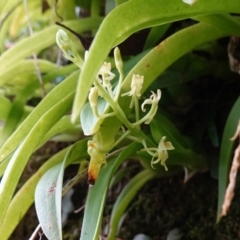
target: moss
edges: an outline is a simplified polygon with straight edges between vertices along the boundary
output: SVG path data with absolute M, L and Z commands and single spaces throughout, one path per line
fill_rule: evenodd
M 156 179 L 148 183 L 139 193 L 133 204 L 129 209 L 128 216 L 124 223 L 121 231 L 119 237 L 123 239 L 132 239 L 137 233 L 143 233 L 157 240 L 165 239 L 170 230 L 174 228 L 179 228 L 183 235 L 182 239 L 204 240 L 215 239 L 239 239 L 240 235 L 239 225 L 240 211 L 240 206 L 237 201 L 240 194 L 240 188 L 237 189 L 236 196 L 228 216 L 221 221 L 217 226 L 216 221 L 217 199 L 217 181 L 212 179 L 208 173 L 204 173 L 196 176 L 186 184 L 182 184 L 183 176 L 179 175 L 171 179 L 157 180 Z

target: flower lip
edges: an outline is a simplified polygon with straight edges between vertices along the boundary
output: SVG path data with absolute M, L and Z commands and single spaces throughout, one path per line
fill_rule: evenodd
M 100 69 L 98 73 L 100 75 L 108 73 L 111 71 L 111 63 L 109 62 L 110 63 L 104 62 Z
M 111 65 L 110 61 L 108 64 L 108 62 L 104 62 L 99 71 L 98 74 L 99 75 L 101 76 L 101 80 L 103 80 L 103 84 L 104 86 L 109 85 L 109 81 L 111 81 L 115 76 L 116 75 L 111 72 Z

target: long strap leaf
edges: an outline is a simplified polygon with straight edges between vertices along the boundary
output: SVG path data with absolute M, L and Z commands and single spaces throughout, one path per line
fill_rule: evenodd
M 69 94 L 73 94 L 75 91 L 78 73 L 78 71 L 73 73 L 68 77 L 60 84 L 53 89 L 40 103 L 31 113 L 17 129 L 8 139 L 2 147 L 1 146 L 0 153 L 0 163 L 9 155 L 15 150 L 24 138 L 29 132 L 40 118 L 52 107 L 60 102 L 63 98 Z
M 73 93 L 70 93 L 63 98 L 59 103 L 55 105 L 41 117 L 31 130 L 24 140 L 22 142 L 14 153 L 6 169 L 0 184 L 0 225 L 3 220 L 20 177 L 25 166 L 29 158 L 40 141 L 43 137 L 62 116 L 70 109 L 73 98 Z
M 205 23 L 200 23 L 193 26 L 184 29 L 174 34 L 162 42 L 156 47 L 146 54 L 131 70 L 126 77 L 122 86 L 123 92 L 128 91 L 131 81 L 133 74 L 139 74 L 145 76 L 143 87 L 143 92 L 147 89 L 152 82 L 172 64 L 178 59 L 188 52 L 200 45 L 218 38 L 229 35 L 231 31 L 224 31 L 218 28 Z M 120 126 L 119 122 L 115 117 L 105 119 L 103 122 L 100 131 L 107 131 L 102 135 L 108 136 L 110 139 L 114 137 Z M 124 98 L 120 98 L 119 103 L 122 108 L 127 115 L 129 111 L 129 102 Z M 85 94 L 84 91 L 89 91 L 85 88 L 81 88 L 81 94 Z M 91 74 L 90 72 L 85 74 Z M 95 57 L 98 58 L 98 55 Z M 76 95 L 75 98 L 76 101 Z
M 114 205 L 111 216 L 110 225 L 110 232 L 107 239 L 111 240 L 115 239 L 118 226 L 120 220 L 125 211 L 132 200 L 136 195 L 136 194 L 143 185 L 148 181 L 152 179 L 155 175 L 151 172 L 147 170 L 143 170 L 143 171 L 139 173 L 133 178 L 131 180 L 124 188 L 118 198 L 115 204 Z
M 219 189 L 218 190 L 218 208 L 217 221 L 220 221 L 221 217 L 222 216 L 220 216 L 225 193 L 227 187 L 229 170 L 231 161 L 233 157 L 233 152 L 234 142 L 229 140 L 234 134 L 237 128 L 239 119 L 240 119 L 240 97 L 239 97 L 232 108 L 227 120 L 224 130 L 221 144 L 220 153 L 219 167 L 218 180 L 219 178 L 218 185 Z
M 120 165 L 125 160 L 135 153 L 136 151 L 140 149 L 141 145 L 136 143 L 132 143 L 125 149 L 122 152 L 116 159 L 111 161 L 107 163 L 107 166 L 102 169 L 95 185 L 91 188 L 89 190 L 87 201 L 85 209 L 80 239 L 83 240 L 98 240 L 98 235 L 100 230 L 101 224 L 102 215 L 108 187 L 113 175 Z
M 15 228 L 19 223 L 25 214 L 32 204 L 34 200 L 34 194 L 36 186 L 41 177 L 48 170 L 58 164 L 61 163 L 70 147 L 67 147 L 61 151 L 56 154 L 42 165 L 40 169 L 26 182 L 16 194 L 12 200 L 10 204 L 5 217 L 0 227 L 1 236 L 2 240 L 6 240 L 8 239 Z
M 32 36 L 24 39 L 20 41 L 14 46 L 8 50 L 3 53 L 0 58 L 0 72 L 4 71 L 13 65 L 18 64 L 19 60 L 23 59 L 31 55 L 32 53 L 37 52 L 50 46 L 55 43 L 56 35 L 57 30 L 58 32 L 59 26 L 51 26 L 41 31 L 36 33 Z M 66 26 L 67 26 L 78 32 L 81 32 L 97 28 L 101 22 L 102 18 L 85 18 L 87 19 L 76 20 L 65 22 Z
M 85 139 L 76 143 L 69 149 L 62 163 L 55 166 L 47 171 L 40 180 L 37 186 L 35 194 L 35 204 L 38 217 L 42 230 L 49 240 L 62 239 L 62 231 L 61 210 L 62 188 L 64 171 L 65 167 L 73 161 L 77 159 L 82 159 L 87 157 L 87 144 Z
M 0 146 L 2 146 L 2 144 L 6 142 L 7 138 L 13 133 L 16 128 L 16 126 L 20 124 L 22 120 L 21 117 L 23 116 L 24 112 L 24 107 L 27 100 L 34 94 L 35 90 L 39 88 L 39 82 L 36 78 L 36 80 L 30 83 L 16 96 L 14 100 L 8 116 L 4 124 L 4 126 L 2 132 L 0 136 Z M 52 73 L 46 74 L 43 78 L 43 83 L 45 84 L 51 81 L 56 78 L 56 77 L 61 75 L 61 76 L 65 77 L 70 74 L 70 72 L 74 71 L 76 69 L 75 65 L 71 65 L 69 66 L 60 68 L 51 72 Z
M 135 32 L 145 28 L 154 26 L 183 19 L 204 15 L 222 13 L 227 13 L 231 12 L 236 13 L 240 13 L 240 6 L 238 2 L 234 0 L 224 1 L 226 0 L 220 0 L 217 2 L 204 0 L 200 1 L 197 1 L 191 6 L 181 1 L 149 0 L 146 4 L 146 0 L 138 0 L 134 1 L 129 1 L 114 9 L 104 20 L 93 42 L 86 62 L 84 65 L 82 73 L 80 76 L 77 90 L 73 107 L 73 111 L 72 120 L 75 121 L 86 100 L 88 91 L 94 79 L 104 60 L 112 48 L 124 40 L 129 36 Z M 195 39 L 199 37 L 194 37 Z

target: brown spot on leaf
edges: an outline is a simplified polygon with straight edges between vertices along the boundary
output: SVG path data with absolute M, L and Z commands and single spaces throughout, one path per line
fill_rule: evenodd
M 156 50 L 161 47 L 161 43 L 159 44 L 155 47 Z
M 54 193 L 56 188 L 56 183 L 53 183 L 50 187 L 48 191 L 48 193 L 49 195 Z

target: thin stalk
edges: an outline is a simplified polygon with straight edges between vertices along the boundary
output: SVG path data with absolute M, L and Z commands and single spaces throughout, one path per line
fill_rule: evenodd
M 101 4 L 101 0 L 92 0 L 91 3 L 91 17 L 93 18 L 98 17 L 100 16 Z M 95 35 L 97 30 L 92 30 L 92 34 L 93 36 Z
M 95 81 L 95 84 L 98 88 L 100 92 L 102 97 L 110 104 L 113 110 L 116 114 L 116 115 L 123 124 L 129 129 L 133 128 L 132 127 L 132 125 L 128 120 L 125 115 L 123 111 L 120 107 L 118 103 L 113 100 L 106 90 L 99 82 L 100 81 Z
M 152 146 L 156 146 L 144 133 L 139 130 L 141 129 L 137 129 L 135 124 L 130 123 L 126 117 L 123 111 L 120 107 L 117 101 L 116 103 L 109 95 L 105 88 L 97 81 L 95 81 L 95 84 L 98 88 L 100 92 L 102 97 L 109 103 L 115 113 L 117 118 L 130 130 L 130 132 L 134 134 L 140 141 L 144 139 Z
M 138 97 L 134 96 L 134 100 L 135 110 L 135 119 L 137 123 L 139 120 L 139 102 Z M 140 125 L 138 125 L 139 130 L 140 129 Z
M 118 140 L 114 142 L 114 143 L 111 147 L 112 149 L 116 146 L 127 137 L 130 133 L 130 132 L 128 129 L 125 133 L 124 131 L 124 134 L 120 136 L 122 137 L 118 138 Z
M 93 18 L 95 17 L 99 17 L 100 15 L 101 1 L 99 0 L 92 0 L 91 3 L 91 17 Z
M 119 73 L 119 81 L 117 87 L 116 95 L 115 96 L 114 101 L 117 102 L 120 95 L 121 89 L 122 84 L 124 76 L 123 69 L 121 68 L 122 69 L 118 69 Z
M 43 80 L 41 74 L 41 72 L 38 62 L 37 54 L 35 53 L 32 54 L 33 57 L 36 70 L 37 75 L 40 85 L 42 92 L 42 98 L 44 98 L 46 94 L 45 88 L 44 87 Z M 24 6 L 27 19 L 29 32 L 30 36 L 33 36 L 33 31 L 30 18 L 29 13 L 27 0 L 23 0 L 23 2 Z

